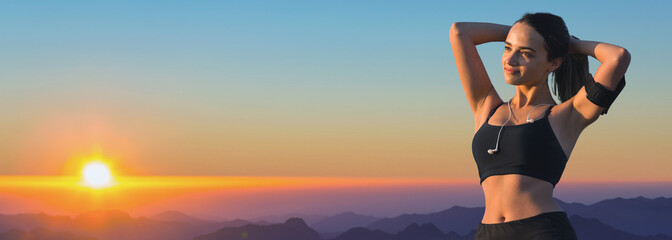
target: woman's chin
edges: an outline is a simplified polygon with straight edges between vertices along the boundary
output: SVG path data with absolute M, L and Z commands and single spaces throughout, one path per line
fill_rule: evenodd
M 518 85 L 519 83 L 519 79 L 512 77 L 507 77 L 509 76 L 505 77 L 505 82 L 510 85 Z
M 529 79 L 527 78 L 523 78 L 519 75 L 515 74 L 505 74 L 504 77 L 506 83 L 512 85 L 525 85 L 530 84 Z

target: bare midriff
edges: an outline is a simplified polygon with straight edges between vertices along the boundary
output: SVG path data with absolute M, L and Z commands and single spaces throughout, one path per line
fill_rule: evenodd
M 485 212 L 481 222 L 484 224 L 493 224 L 507 222 L 532 217 L 546 212 L 563 211 L 560 207 L 554 200 L 552 196 L 554 187 L 551 183 L 531 177 L 515 174 L 509 174 L 505 175 L 495 175 L 487 178 L 481 183 L 485 197 Z

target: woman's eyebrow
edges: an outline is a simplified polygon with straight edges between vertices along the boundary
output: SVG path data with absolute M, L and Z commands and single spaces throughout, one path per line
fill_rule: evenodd
M 523 46 L 518 47 L 521 49 L 524 49 L 531 50 L 531 51 L 536 53 L 536 50 L 532 49 L 534 48 Z M 511 45 L 511 43 L 505 41 L 505 43 L 504 41 L 505 45 Z

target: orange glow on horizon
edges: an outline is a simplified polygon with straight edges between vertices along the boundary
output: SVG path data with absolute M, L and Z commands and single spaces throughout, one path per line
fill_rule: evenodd
M 80 176 L 0 176 L 0 195 L 7 194 L 35 200 L 41 204 L 41 209 L 55 209 L 60 212 L 67 212 L 76 213 L 89 210 L 100 209 L 132 209 L 160 202 L 177 197 L 183 196 L 205 194 L 229 194 L 233 196 L 238 195 L 298 190 L 358 189 L 374 189 L 383 190 L 387 188 L 398 187 L 457 185 L 469 182 L 441 179 L 362 178 L 312 177 L 231 177 L 209 176 L 115 176 L 114 187 L 99 189 L 83 184 Z
M 0 199 L 11 202 L 23 210 L 12 208 L 8 206 L 0 207 L 4 213 L 15 211 L 24 212 L 33 209 L 64 214 L 76 214 L 93 210 L 108 209 L 122 209 L 130 212 L 166 209 L 183 208 L 204 212 L 213 206 L 225 209 L 229 207 L 235 211 L 242 206 L 250 206 L 256 204 L 274 204 L 278 202 L 309 201 L 317 196 L 324 196 L 321 201 L 339 201 L 334 199 L 350 199 L 355 198 L 359 201 L 379 201 L 380 199 L 363 199 L 355 196 L 372 196 L 389 197 L 392 192 L 407 191 L 406 197 L 431 189 L 435 192 L 445 191 L 447 195 L 469 193 L 463 196 L 454 196 L 458 198 L 467 197 L 471 194 L 476 198 L 480 197 L 478 180 L 470 179 L 453 180 L 444 178 L 396 178 L 332 177 L 278 177 L 264 176 L 260 177 L 246 176 L 227 177 L 217 176 L 116 176 L 114 187 L 95 189 L 81 184 L 81 176 L 0 176 Z M 621 185 L 636 184 L 636 182 L 582 181 L 564 181 L 559 185 L 564 191 L 580 186 L 609 183 L 617 183 Z M 659 183 L 672 184 L 672 182 L 660 182 L 650 181 L 650 183 Z

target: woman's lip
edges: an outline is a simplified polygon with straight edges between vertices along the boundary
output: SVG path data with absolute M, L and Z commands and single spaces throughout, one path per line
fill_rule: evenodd
M 513 74 L 519 72 L 516 70 L 505 68 L 504 70 L 506 73 Z

